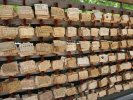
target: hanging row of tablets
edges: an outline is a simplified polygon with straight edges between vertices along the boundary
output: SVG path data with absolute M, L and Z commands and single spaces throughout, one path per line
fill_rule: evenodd
M 73 97 L 81 93 L 88 92 L 89 91 L 88 98 L 90 93 L 95 93 L 96 96 L 95 99 L 90 98 L 86 99 L 78 99 L 81 100 L 97 100 L 98 97 L 102 97 L 108 94 L 108 95 L 114 93 L 114 92 L 118 92 L 132 88 L 133 83 L 132 80 L 133 79 L 132 75 L 133 73 L 130 71 L 126 71 L 119 75 L 115 74 L 111 76 L 105 77 L 100 78 L 96 79 L 85 80 L 84 83 L 74 86 L 61 86 L 57 88 L 53 87 L 51 87 L 50 92 L 51 90 L 51 95 L 46 94 L 48 95 L 45 97 L 43 96 L 42 99 L 37 97 L 38 98 L 34 98 L 34 100 L 51 100 L 60 98 L 68 96 L 73 96 Z M 15 79 L 11 81 L 8 80 L 1 82 L 0 86 L 1 88 L 0 93 L 11 93 L 23 91 L 29 90 L 33 90 L 37 88 L 43 88 L 47 87 L 52 86 L 55 84 L 62 84 L 73 81 L 88 79 L 88 78 L 92 76 L 88 76 L 88 71 L 86 70 L 82 70 L 82 71 L 70 73 L 57 75 L 49 76 L 48 75 L 31 77 L 29 78 L 25 78 L 21 80 Z M 107 70 L 103 70 L 104 73 L 102 74 L 109 74 Z M 98 71 L 97 69 L 91 69 L 93 70 Z M 112 88 L 114 88 L 114 90 L 109 90 Z M 42 92 L 36 94 L 36 95 L 41 93 L 43 95 Z M 122 81 L 128 81 L 124 83 Z M 22 98 L 24 99 L 22 100 L 28 100 L 26 99 Z M 91 73 L 94 74 L 94 72 Z M 106 67 L 108 66 L 103 66 Z M 48 91 L 50 90 L 45 90 Z M 50 96 L 49 98 L 47 97 Z M 105 69 L 104 67 L 103 69 Z M 96 74 L 98 74 L 97 72 Z M 91 91 L 93 90 L 93 92 Z M 19 98 L 18 100 L 20 100 Z M 71 100 L 73 100 L 72 98 Z M 108 67 L 109 69 L 109 66 Z M 131 69 L 131 66 L 130 67 Z
M 124 50 L 124 49 L 129 48 L 129 49 L 132 48 L 133 44 L 132 39 L 128 39 L 130 40 L 116 41 L 78 41 L 77 43 L 75 42 L 69 42 L 58 40 L 54 40 L 52 44 L 48 43 L 37 43 L 34 47 L 34 43 L 27 42 L 23 43 L 18 43 L 12 42 L 14 41 L 6 42 L 1 42 L 0 45 L 0 55 L 1 57 L 12 56 L 18 56 L 23 57 L 37 55 L 42 55 L 44 56 L 53 55 L 51 54 L 56 55 L 54 54 L 61 55 L 65 55 L 69 52 L 78 53 L 84 53 L 95 52 L 110 51 L 120 49 L 120 48 Z M 130 52 L 131 57 L 132 56 L 132 52 Z M 18 44 L 18 48 L 17 45 L 17 44 Z
M 104 13 L 99 10 L 94 10 L 90 11 L 84 10 L 86 11 L 79 10 L 79 8 L 73 8 L 75 7 L 64 9 L 57 7 L 51 7 L 49 8 L 47 4 L 34 4 L 34 11 L 31 6 L 21 6 L 5 5 L 1 5 L 0 8 L 0 17 L 2 20 L 11 19 L 16 18 L 14 17 L 19 17 L 21 19 L 33 19 L 34 17 L 38 19 L 50 19 L 64 20 L 79 21 L 79 20 L 83 22 L 90 21 L 94 21 L 98 20 L 103 22 L 112 23 L 118 23 L 116 22 L 126 23 L 130 22 L 132 25 L 133 21 L 133 17 L 131 17 L 125 14 L 125 15 L 116 14 L 112 13 Z M 34 14 L 35 12 L 35 16 Z
M 0 38 L 3 39 L 13 39 L 18 38 L 18 37 L 22 39 L 26 38 L 30 38 L 28 39 L 35 37 L 47 37 L 45 38 L 52 37 L 59 37 L 57 38 L 66 37 L 76 37 L 80 36 L 85 37 L 94 36 L 92 37 L 107 36 L 133 36 L 133 29 L 129 28 L 130 29 L 123 28 L 125 29 L 114 28 L 110 28 L 112 29 L 104 27 L 98 28 L 90 28 L 90 29 L 86 27 L 82 27 L 78 28 L 74 27 L 66 27 L 68 28 L 63 27 L 59 27 L 43 26 L 37 27 L 35 28 L 27 26 L 14 27 L 0 26 Z
M 61 59 L 51 60 L 45 60 L 37 62 L 33 61 L 35 60 L 30 60 L 21 62 L 13 61 L 14 62 L 5 63 L 1 66 L 0 71 L 0 76 L 16 76 L 25 74 L 29 74 L 41 72 L 52 72 L 58 70 L 74 69 L 87 68 L 92 67 L 91 65 L 95 66 L 102 63 L 102 65 L 106 64 L 110 62 L 114 62 L 117 63 L 119 61 L 127 61 L 132 59 L 133 57 L 133 55 L 128 55 L 128 53 L 120 52 L 122 53 L 118 52 L 120 53 L 113 53 L 101 54 L 97 55 L 97 54 L 87 56 L 77 57 L 71 57 L 67 58 L 65 57 L 61 57 Z M 126 65 L 132 67 L 132 64 Z M 129 51 L 132 52 L 133 52 L 133 51 Z

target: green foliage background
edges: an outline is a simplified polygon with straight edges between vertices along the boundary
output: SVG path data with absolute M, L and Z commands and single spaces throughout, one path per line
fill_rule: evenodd
M 71 0 L 74 2 L 81 2 L 91 4 L 95 4 L 99 5 L 108 6 L 120 8 L 120 3 L 111 1 L 109 0 Z M 127 4 L 123 4 L 122 8 L 123 6 L 123 9 L 126 9 L 133 10 L 133 5 Z

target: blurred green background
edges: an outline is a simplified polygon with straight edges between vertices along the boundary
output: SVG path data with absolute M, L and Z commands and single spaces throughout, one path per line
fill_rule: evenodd
M 99 5 L 108 6 L 120 8 L 120 3 L 116 2 L 115 2 L 112 0 L 113 1 L 107 0 L 71 0 L 74 2 L 81 2 L 91 4 L 95 4 Z M 126 9 L 133 10 L 133 5 L 129 4 L 124 4 L 122 5 L 123 9 Z

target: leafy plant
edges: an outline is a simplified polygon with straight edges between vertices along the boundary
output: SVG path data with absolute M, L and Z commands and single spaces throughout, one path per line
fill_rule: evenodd
M 74 2 L 81 2 L 91 4 L 95 4 L 105 6 L 117 7 L 120 8 L 120 3 L 108 0 L 71 0 Z M 122 7 L 125 9 L 133 10 L 133 5 L 125 4 L 124 3 Z
M 131 10 L 133 10 L 133 5 L 125 4 L 123 4 L 123 8 Z

